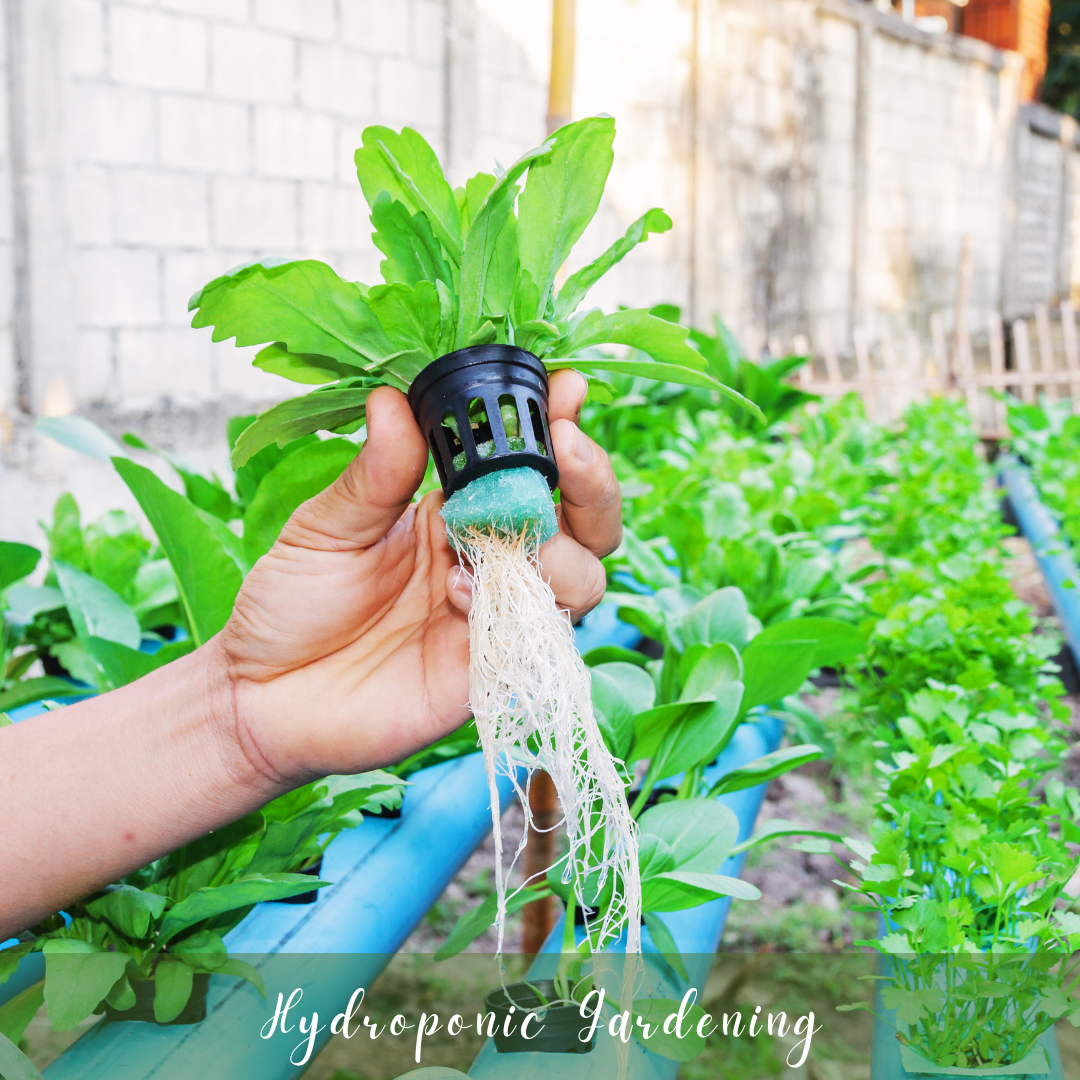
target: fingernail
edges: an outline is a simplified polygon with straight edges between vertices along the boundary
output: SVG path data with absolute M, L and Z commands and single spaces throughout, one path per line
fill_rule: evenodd
M 575 457 L 584 464 L 589 464 L 593 461 L 594 455 L 593 445 L 590 439 L 581 431 L 577 430 L 575 436 L 573 451 Z

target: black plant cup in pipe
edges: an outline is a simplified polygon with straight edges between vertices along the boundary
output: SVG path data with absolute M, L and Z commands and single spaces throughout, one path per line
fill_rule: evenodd
M 582 1042 L 578 1036 L 582 1026 L 580 1007 L 576 1002 L 568 1003 L 560 997 L 553 980 L 539 980 L 529 983 L 521 982 L 498 988 L 485 995 L 484 1007 L 496 1016 L 498 1024 L 493 1039 L 497 1051 L 502 1054 L 528 1052 L 575 1054 L 589 1053 L 593 1048 L 595 1036 L 588 1042 Z M 507 1033 L 504 1024 L 508 1016 L 513 1018 L 513 1030 Z M 526 1026 L 524 1022 L 531 1013 L 534 1017 Z
M 194 973 L 192 980 L 192 991 L 187 1003 L 175 1018 L 163 1024 L 155 1018 L 154 1005 L 157 983 L 153 980 L 141 980 L 131 979 L 130 984 L 135 996 L 135 1003 L 129 1010 L 118 1010 L 107 1002 L 102 1002 L 106 1020 L 155 1023 L 161 1026 L 176 1026 L 196 1024 L 205 1019 L 207 1011 L 207 998 L 210 973 Z
M 479 477 L 503 469 L 530 467 L 542 473 L 553 491 L 558 484 L 558 469 L 553 455 L 548 422 L 548 378 L 544 364 L 528 351 L 509 345 L 489 344 L 464 348 L 438 358 L 419 374 L 407 392 L 411 408 L 432 453 L 445 495 L 449 497 Z

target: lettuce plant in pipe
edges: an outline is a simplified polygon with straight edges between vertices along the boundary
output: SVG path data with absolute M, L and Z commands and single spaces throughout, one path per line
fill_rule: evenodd
M 715 765 L 753 709 L 797 691 L 813 666 L 844 663 L 859 653 L 862 642 L 854 626 L 834 620 L 804 618 L 762 633 L 739 590 L 730 587 L 690 603 L 690 595 L 657 593 L 652 611 L 657 621 L 644 628 L 665 643 L 663 660 L 651 661 L 641 654 L 613 646 L 600 647 L 585 657 L 591 665 L 593 708 L 608 749 L 618 763 L 622 783 L 629 788 L 635 761 L 649 760 L 648 772 L 630 810 L 639 827 L 638 870 L 642 883 L 642 920 L 666 962 L 685 980 L 687 974 L 677 946 L 662 913 L 689 910 L 723 897 L 755 899 L 758 890 L 717 870 L 730 858 L 773 836 L 813 834 L 835 840 L 839 837 L 779 821 L 739 844 L 739 820 L 717 797 L 756 787 L 822 755 L 819 746 L 793 746 L 721 768 Z M 602 924 L 615 890 L 596 873 L 579 882 L 564 855 L 540 884 L 526 884 L 510 896 L 511 910 L 554 893 L 566 907 L 561 958 L 552 980 L 559 999 L 579 998 L 598 979 L 598 954 L 607 942 L 590 929 Z M 460 919 L 438 955 L 443 959 L 460 951 L 496 919 L 497 905 L 494 895 Z M 649 797 L 658 781 L 681 773 L 683 778 L 654 805 Z M 657 1052 L 681 1054 L 687 1045 L 676 1040 Z M 641 1009 L 661 1008 L 666 1002 L 641 999 Z M 549 1050 L 541 1038 L 526 1049 Z M 562 1041 L 550 1050 L 565 1051 Z M 649 1042 L 655 1051 L 664 1041 Z
M 500 942 L 505 899 L 496 780 L 500 769 L 519 784 L 516 756 L 552 775 L 562 803 L 577 878 L 596 872 L 621 891 L 600 928 L 601 937 L 614 937 L 627 922 L 636 944 L 640 908 L 635 833 L 617 773 L 591 713 L 587 674 L 573 647 L 569 625 L 537 568 L 538 548 L 557 529 L 550 493 L 559 478 L 547 423 L 547 372 L 561 368 L 614 371 L 709 388 L 759 410 L 709 375 L 705 359 L 686 342 L 687 330 L 642 310 L 577 310 L 591 286 L 648 235 L 671 227 L 664 212 L 650 209 L 609 250 L 555 287 L 557 274 L 597 209 L 612 161 L 614 121 L 596 116 L 566 126 L 497 174 L 480 174 L 452 190 L 430 146 L 412 129 L 367 128 L 356 154 L 357 175 L 371 211 L 384 283 L 370 286 L 345 281 L 316 261 L 251 263 L 209 283 L 192 298 L 193 326 L 214 326 L 214 339 L 264 345 L 255 365 L 320 389 L 277 406 L 258 418 L 237 440 L 233 462 L 241 466 L 260 449 L 321 430 L 355 431 L 363 422 L 366 397 L 378 384 L 406 389 L 449 499 L 443 510 L 452 542 L 473 566 L 470 697 L 492 784 Z M 629 345 L 640 352 L 626 359 L 589 359 L 584 351 L 599 344 Z M 594 392 L 605 395 L 605 385 L 590 378 Z

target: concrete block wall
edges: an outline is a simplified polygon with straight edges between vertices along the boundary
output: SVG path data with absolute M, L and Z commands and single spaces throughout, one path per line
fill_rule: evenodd
M 201 284 L 232 266 L 263 255 L 323 257 L 346 276 L 371 280 L 378 272 L 351 156 L 366 123 L 412 124 L 439 147 L 443 129 L 443 5 L 437 0 L 350 0 L 340 5 L 331 0 L 171 0 L 162 3 L 68 0 L 78 14 L 70 39 L 66 91 L 75 350 L 86 359 L 70 389 L 75 400 L 144 406 L 165 395 L 180 401 L 230 393 L 268 396 L 274 390 L 230 345 L 211 346 L 208 333 L 188 330 L 187 299 Z
M 545 136 L 551 4 L 516 0 L 0 0 L 17 35 L 0 46 L 13 78 L 0 77 L 0 452 L 0 521 L 36 515 L 73 469 L 33 436 L 28 419 L 35 413 L 84 412 L 116 430 L 128 425 L 224 467 L 223 416 L 287 395 L 294 388 L 250 367 L 250 353 L 188 328 L 187 298 L 208 279 L 261 255 L 321 257 L 350 279 L 376 280 L 379 265 L 351 158 L 365 124 L 414 125 L 434 144 L 455 184 L 497 160 L 507 164 Z M 1016 60 L 979 42 L 922 34 L 860 0 L 594 0 L 578 6 L 574 113 L 609 112 L 617 118 L 616 162 L 601 209 L 567 272 L 599 252 L 650 206 L 664 206 L 676 227 L 640 248 L 599 286 L 592 300 L 607 306 L 673 301 L 701 326 L 718 311 L 755 355 L 774 336 L 788 348 L 795 333 L 849 343 L 853 325 L 883 320 L 924 329 L 929 311 L 955 301 L 961 242 L 968 238 L 974 262 L 968 324 L 980 327 L 989 308 L 1080 284 L 1080 242 L 1053 244 L 1038 177 L 1047 148 L 1018 134 Z M 1080 234 L 1080 164 L 1060 146 L 1059 232 Z M 1009 293 L 1013 240 L 1043 267 L 1034 234 L 1057 269 Z

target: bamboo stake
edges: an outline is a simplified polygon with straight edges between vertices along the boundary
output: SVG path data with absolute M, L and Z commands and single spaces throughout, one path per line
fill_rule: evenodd
M 1004 375 L 1005 370 L 1005 351 L 1003 322 L 1000 312 L 993 310 L 988 313 L 988 329 L 991 375 L 996 376 Z M 1005 422 L 1004 409 L 1001 403 L 994 399 L 992 407 L 992 425 L 997 430 L 1002 430 Z
M 1054 361 L 1049 312 L 1047 306 L 1038 302 L 1035 306 L 1035 313 L 1036 331 L 1039 349 L 1039 362 L 1040 370 L 1044 372 L 1050 372 L 1054 370 Z M 1057 390 L 1047 387 L 1045 392 L 1052 399 L 1057 399 Z
M 1032 362 L 1027 322 L 1023 319 L 1017 319 L 1012 324 L 1014 348 L 1017 369 L 1021 376 L 1028 376 L 1019 380 L 1022 400 L 1026 403 L 1034 403 L 1036 399 L 1035 386 L 1030 377 L 1032 373 Z
M 1080 404 L 1080 350 L 1077 337 L 1076 314 L 1070 301 L 1066 299 L 1061 302 L 1060 309 L 1065 351 L 1066 366 L 1069 372 L 1077 374 L 1077 378 L 1070 381 L 1069 390 L 1075 412 Z
M 924 364 L 921 343 L 917 334 L 913 329 L 908 329 L 905 338 L 905 354 L 904 381 L 900 396 L 900 405 L 902 410 L 907 408 L 912 399 L 912 388 L 916 380 L 923 375 Z
M 940 312 L 936 311 L 930 315 L 930 326 L 933 357 L 933 362 L 935 366 L 935 374 L 945 381 L 948 377 L 949 369 L 946 340 L 943 320 Z
M 839 362 L 831 325 L 827 320 L 822 320 L 819 326 L 818 341 L 827 371 L 840 371 Z M 812 357 L 810 363 L 799 371 L 805 371 L 813 365 Z

